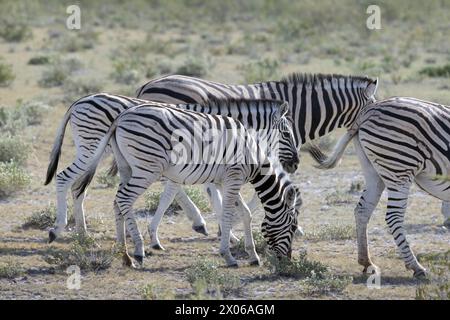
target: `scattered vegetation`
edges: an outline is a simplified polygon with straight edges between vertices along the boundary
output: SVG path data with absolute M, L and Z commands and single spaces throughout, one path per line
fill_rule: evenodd
M 94 48 L 94 47 L 98 42 L 99 37 L 99 33 L 88 28 L 87 30 L 81 30 L 76 32 L 72 32 L 67 34 L 63 37 L 56 37 L 57 41 L 55 43 L 55 49 L 58 51 L 66 52 L 70 53 L 77 52 Z
M 276 60 L 267 59 L 263 59 L 258 61 L 242 65 L 241 67 L 242 73 L 244 77 L 246 83 L 255 83 L 265 81 L 274 80 L 278 80 L 280 77 L 278 72 L 279 64 Z
M 75 101 L 81 97 L 86 96 L 90 94 L 101 92 L 103 88 L 103 83 L 96 78 L 83 77 L 79 78 L 69 79 L 64 82 L 63 89 L 65 96 L 65 100 L 69 102 Z
M 427 282 L 419 284 L 416 289 L 416 300 L 450 300 L 450 250 L 442 253 L 433 253 L 418 255 L 419 261 L 429 264 L 429 274 Z
M 322 226 L 319 230 L 311 232 L 312 233 L 306 233 L 306 239 L 314 241 L 321 241 L 344 240 L 350 240 L 355 239 L 356 235 L 356 231 L 354 225 L 331 224 L 333 225 L 326 225 Z
M 261 232 L 259 231 L 253 231 L 253 237 L 255 245 L 256 252 L 259 254 L 264 255 L 266 254 L 267 244 Z M 242 237 L 239 241 L 237 245 L 233 249 L 237 250 L 240 253 L 244 254 L 245 252 L 245 237 Z
M 92 236 L 81 234 L 73 234 L 71 241 L 71 245 L 69 251 L 62 251 L 52 250 L 45 256 L 44 260 L 48 263 L 57 267 L 58 269 L 63 270 L 72 265 L 79 266 L 80 270 L 97 272 L 103 270 L 108 269 L 111 265 L 116 255 L 116 251 L 114 247 L 107 249 L 102 249 Z
M 48 65 L 47 69 L 43 71 L 41 78 L 38 83 L 41 87 L 48 88 L 61 86 L 75 71 L 79 71 L 83 68 L 83 64 L 80 59 L 75 57 L 64 59 L 55 59 L 52 64 Z
M 284 257 L 280 259 L 276 255 L 271 254 L 267 256 L 269 270 L 274 274 L 280 276 L 300 279 L 312 276 L 313 274 L 320 277 L 324 277 L 328 271 L 328 267 L 321 262 L 309 260 L 306 252 L 301 252 L 298 258 L 293 258 L 290 260 Z
M 26 160 L 28 156 L 29 152 L 29 146 L 18 136 L 0 135 L 0 162 L 13 162 L 18 165 L 22 165 Z
M 29 65 L 45 65 L 50 64 L 51 60 L 52 59 L 48 56 L 42 55 L 37 55 L 39 56 L 32 57 L 28 62 Z
M 56 218 L 56 205 L 49 205 L 43 209 L 33 212 L 31 216 L 27 217 L 25 221 L 22 226 L 25 229 L 30 229 L 28 228 L 44 230 L 54 225 Z M 68 209 L 68 225 L 74 225 L 75 223 L 74 217 L 72 214 L 72 210 L 70 206 Z
M 117 186 L 120 180 L 118 175 L 115 175 L 113 176 L 109 174 L 109 170 L 101 170 L 97 175 L 97 181 L 98 183 L 106 188 L 112 188 Z
M 20 42 L 32 38 L 33 34 L 31 29 L 29 25 L 25 22 L 19 22 L 12 19 L 10 20 L 5 20 L 0 22 L 0 35 L 5 41 L 10 42 Z
M 30 178 L 28 174 L 15 162 L 11 161 L 12 162 L 0 162 L 0 199 L 7 197 L 17 192 L 24 190 L 28 186 L 30 182 Z
M 339 190 L 337 190 L 333 192 L 327 195 L 326 194 L 325 200 L 327 205 L 332 206 L 341 205 L 345 205 L 354 202 L 353 198 L 349 193 Z
M 1 59 L 0 61 L 0 87 L 7 87 L 11 85 L 15 78 L 15 76 L 13 70 L 12 65 L 3 63 Z
M 432 66 L 426 67 L 420 70 L 420 74 L 425 75 L 429 77 L 439 77 L 450 78 L 450 63 L 442 66 Z
M 141 288 L 141 295 L 144 300 L 165 300 L 174 299 L 174 295 L 168 290 L 165 289 L 158 285 L 154 284 L 147 284 Z
M 20 276 L 24 274 L 24 270 L 23 269 L 19 263 L 14 261 L 11 259 L 5 259 L 4 261 L 0 262 L 0 278 L 14 279 L 15 278 Z
M 350 194 L 357 194 L 361 193 L 364 189 L 365 183 L 364 179 L 355 179 L 357 180 L 353 180 L 351 183 L 349 191 Z
M 191 286 L 194 291 L 194 296 L 199 298 L 210 297 L 219 298 L 230 293 L 238 291 L 240 287 L 240 281 L 239 277 L 234 275 L 229 272 L 224 272 L 220 271 L 217 264 L 213 261 L 201 259 L 186 270 L 187 279 L 191 285 Z
M 189 56 L 183 63 L 183 64 L 178 67 L 176 71 L 177 74 L 181 74 L 181 75 L 197 77 L 204 77 L 207 73 L 207 66 L 206 62 L 202 59 L 198 57 Z

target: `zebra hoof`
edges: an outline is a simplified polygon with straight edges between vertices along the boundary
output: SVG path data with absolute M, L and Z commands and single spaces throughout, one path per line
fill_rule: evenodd
M 426 270 L 419 269 L 419 270 L 414 271 L 413 277 L 418 280 L 427 280 L 427 274 Z
M 134 259 L 138 262 L 141 267 L 143 264 L 144 257 L 139 255 L 134 255 Z
M 157 243 L 152 245 L 151 246 L 152 249 L 161 251 L 165 251 L 165 249 L 161 244 Z
M 205 225 L 200 225 L 202 226 L 194 226 L 192 227 L 195 232 L 202 234 L 206 236 L 208 236 L 209 235 Z
M 55 232 L 53 231 L 55 230 L 50 230 L 49 233 L 49 239 L 48 243 L 52 243 L 57 237 Z

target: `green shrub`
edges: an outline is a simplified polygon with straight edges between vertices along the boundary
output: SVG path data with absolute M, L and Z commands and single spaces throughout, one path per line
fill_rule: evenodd
M 419 74 L 425 75 L 429 77 L 441 77 L 450 78 L 450 64 L 445 64 L 447 65 L 433 67 L 433 66 L 426 67 L 420 70 Z
M 173 299 L 174 297 L 172 293 L 158 285 L 152 284 L 147 284 L 141 288 L 141 295 L 144 300 L 166 300 Z
M 178 67 L 176 71 L 177 74 L 179 74 L 187 76 L 198 77 L 203 77 L 206 75 L 207 71 L 207 67 L 206 62 L 202 59 L 198 57 L 194 57 L 190 56 L 183 62 L 183 64 Z
M 302 252 L 298 258 L 293 258 L 290 260 L 284 257 L 280 259 L 273 254 L 268 255 L 268 267 L 271 272 L 276 275 L 285 277 L 298 278 L 303 278 L 310 277 L 313 275 L 324 278 L 328 271 L 328 267 L 321 262 L 308 260 L 306 252 Z
M 0 162 L 0 198 L 4 198 L 24 189 L 28 186 L 30 182 L 30 178 L 25 172 L 17 163 L 13 162 Z
M 48 69 L 44 70 L 41 77 L 38 82 L 38 83 L 41 87 L 48 88 L 60 86 L 62 85 L 69 75 L 69 71 L 61 65 L 55 64 L 56 65 L 51 65 Z
M 4 20 L 0 22 L 0 35 L 5 41 L 12 42 L 20 42 L 32 38 L 32 31 L 28 24 L 24 22 L 10 21 L 6 21 Z
M 135 61 L 131 60 L 123 59 L 113 61 L 113 71 L 111 75 L 115 82 L 129 85 L 131 84 L 135 84 L 139 81 L 141 77 L 140 72 L 140 67 Z
M 49 106 L 43 103 L 39 102 L 19 102 L 19 104 L 12 108 L 0 107 L 0 128 L 3 133 L 13 135 L 22 130 L 27 126 L 40 124 L 42 121 L 45 112 L 48 110 Z
M 108 249 L 102 249 L 100 245 L 95 240 L 95 239 L 88 235 L 78 234 L 73 234 L 71 241 L 71 248 L 67 251 L 59 251 L 51 250 L 44 258 L 45 261 L 50 264 L 55 266 L 61 270 L 65 270 L 69 266 L 74 265 L 78 266 L 81 270 L 90 271 L 95 271 L 95 272 L 109 268 L 117 253 L 114 248 Z
M 68 52 L 72 53 L 90 49 L 94 48 L 94 47 L 98 42 L 99 37 L 99 33 L 91 30 L 83 31 L 72 32 L 62 38 L 59 38 L 57 43 L 55 45 L 55 49 L 59 51 Z
M 325 200 L 327 204 L 327 205 L 331 206 L 340 205 L 344 205 L 349 204 L 354 202 L 352 196 L 348 193 L 340 190 L 336 190 L 336 191 L 326 195 Z
M 120 180 L 118 175 L 111 176 L 108 173 L 109 170 L 102 170 L 97 176 L 97 181 L 98 183 L 106 188 L 112 188 L 117 186 Z
M 24 223 L 23 222 L 22 228 L 27 229 L 31 228 L 34 229 L 46 230 L 48 228 L 53 226 L 56 220 L 56 206 L 50 205 L 43 209 L 33 212 L 31 216 L 27 217 Z M 73 217 L 71 206 L 68 209 L 68 225 L 75 225 L 74 215 Z
M 15 78 L 14 71 L 13 73 L 12 65 L 3 63 L 2 63 L 0 59 L 0 87 L 7 87 L 11 85 Z
M 322 226 L 319 230 L 311 233 L 306 233 L 306 240 L 319 241 L 342 240 L 348 240 L 355 239 L 356 235 L 356 231 L 354 225 L 332 224 L 334 225 L 326 225 Z
M 322 295 L 332 293 L 341 293 L 348 285 L 352 283 L 353 278 L 349 276 L 338 276 L 328 273 L 324 276 L 318 276 L 315 274 L 308 278 L 303 281 L 305 288 L 306 293 L 308 296 L 317 295 Z
M 10 259 L 8 259 L 5 261 L 0 262 L 0 278 L 2 278 L 13 279 L 22 275 L 25 273 L 23 269 L 20 265 L 20 264 Z
M 37 56 L 30 58 L 30 60 L 28 62 L 29 65 L 43 65 L 50 64 L 51 60 L 49 56 Z
M 8 162 L 12 161 L 17 164 L 22 165 L 26 160 L 28 156 L 29 152 L 29 148 L 27 144 L 23 142 L 21 138 L 17 136 L 0 135 L 0 162 Z
M 419 262 L 428 264 L 429 274 L 426 282 L 419 283 L 416 289 L 416 299 L 421 300 L 450 300 L 450 250 L 445 251 L 447 252 L 422 254 L 418 255 Z
M 188 268 L 187 267 L 186 273 L 187 279 L 197 296 L 203 293 L 212 296 L 218 297 L 222 294 L 228 294 L 237 290 L 240 288 L 240 278 L 228 272 L 222 272 L 218 269 L 218 265 L 212 261 L 202 259 L 198 261 Z
M 209 202 L 199 187 L 195 186 L 191 186 L 184 188 L 185 192 L 199 209 L 202 212 L 209 212 L 211 209 Z M 161 192 L 150 191 L 145 194 L 145 210 L 149 212 L 154 212 L 157 208 L 160 200 Z M 167 214 L 172 214 L 181 209 L 181 207 L 174 200 L 167 210 Z
M 263 254 L 263 256 L 266 252 L 267 247 L 267 243 L 264 238 L 261 232 L 259 231 L 252 231 L 255 245 L 256 252 L 259 254 Z M 235 247 L 237 251 L 241 253 L 245 253 L 245 237 L 242 237 L 239 241 L 236 247 Z
M 77 100 L 81 97 L 86 96 L 90 94 L 101 92 L 103 88 L 103 84 L 98 79 L 92 78 L 77 78 L 75 79 L 69 79 L 64 83 L 63 87 L 64 95 L 65 95 L 64 99 L 69 102 Z
M 242 65 L 240 68 L 242 71 L 246 83 L 254 83 L 273 80 L 279 77 L 278 72 L 279 64 L 277 61 L 269 59 L 265 59 Z
M 202 212 L 211 212 L 210 202 L 209 202 L 208 198 L 205 197 L 204 193 L 200 187 L 196 186 L 189 186 L 184 188 L 184 189 L 186 193 L 199 209 Z

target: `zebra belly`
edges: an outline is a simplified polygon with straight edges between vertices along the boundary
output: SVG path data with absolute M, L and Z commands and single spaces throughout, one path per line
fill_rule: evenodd
M 187 185 L 210 183 L 222 183 L 226 168 L 226 166 L 218 164 L 214 165 L 206 164 L 189 164 L 187 165 L 171 165 L 161 174 L 166 178 L 176 183 Z

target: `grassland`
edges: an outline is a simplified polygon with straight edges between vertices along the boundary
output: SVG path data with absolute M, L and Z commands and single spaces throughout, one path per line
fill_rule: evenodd
M 301 187 L 304 203 L 299 220 L 306 234 L 294 242 L 294 257 L 306 251 L 309 259 L 319 261 L 327 267 L 330 277 L 325 280 L 281 276 L 270 269 L 270 259 L 263 257 L 264 267 L 246 266 L 245 255 L 239 254 L 240 269 L 227 270 L 219 256 L 215 213 L 204 213 L 211 235 L 206 237 L 193 233 L 189 220 L 181 213 L 166 216 L 160 229 L 160 238 L 166 250 L 149 255 L 142 269 L 132 270 L 123 267 L 114 254 L 115 231 L 112 208 L 115 181 L 95 180 L 86 201 L 88 227 L 93 242 L 79 244 L 71 230 L 57 243 L 47 244 L 45 226 L 24 228 L 24 223 L 40 218 L 51 219 L 55 196 L 54 185 L 42 186 L 48 158 L 58 124 L 71 102 L 85 94 L 100 91 L 132 95 L 137 87 L 152 77 L 172 73 L 190 74 L 222 82 L 237 83 L 274 79 L 292 72 L 312 72 L 358 74 L 380 77 L 379 98 L 404 95 L 450 104 L 450 79 L 448 73 L 450 58 L 450 3 L 446 1 L 340 1 L 337 7 L 334 1 L 247 1 L 243 2 L 207 1 L 79 1 L 82 15 L 82 28 L 78 31 L 65 29 L 66 7 L 58 1 L 5 1 L 0 2 L 0 111 L 0 139 L 2 155 L 11 154 L 1 163 L 4 168 L 14 161 L 15 175 L 11 177 L 10 166 L 5 171 L 8 193 L 0 197 L 0 299 L 113 299 L 216 298 L 224 295 L 230 298 L 266 299 L 398 299 L 431 298 L 434 291 L 413 280 L 396 253 L 393 239 L 388 233 L 384 220 L 385 196 L 381 201 L 370 224 L 369 239 L 374 262 L 382 269 L 381 289 L 369 289 L 356 259 L 353 210 L 358 200 L 358 186 L 362 178 L 358 161 L 350 147 L 340 167 L 325 172 L 315 169 L 307 155 L 303 153 L 301 166 L 293 178 Z M 426 253 L 425 266 L 437 265 L 432 271 L 448 289 L 449 266 L 448 254 L 450 233 L 441 226 L 440 202 L 414 187 L 406 219 L 408 236 L 416 253 Z M 68 290 L 66 284 L 68 276 L 55 258 L 81 255 L 91 258 L 83 271 L 80 290 Z M 380 4 L 382 29 L 370 31 L 365 26 L 367 5 Z M 69 163 L 74 155 L 73 145 L 69 131 L 65 140 L 60 168 Z M 332 145 L 341 131 L 323 138 L 322 145 Z M 255 212 L 254 227 L 258 228 L 263 212 Z M 146 218 L 139 214 L 140 230 L 145 231 Z M 146 202 L 143 197 L 136 204 L 137 209 L 145 208 Z M 152 193 L 161 190 L 160 183 L 151 187 Z M 28 150 L 25 156 L 19 151 L 25 144 Z M 243 193 L 249 198 L 251 190 L 246 186 Z M 237 233 L 242 235 L 242 226 L 237 226 Z M 231 288 L 222 286 L 224 282 L 233 284 Z

